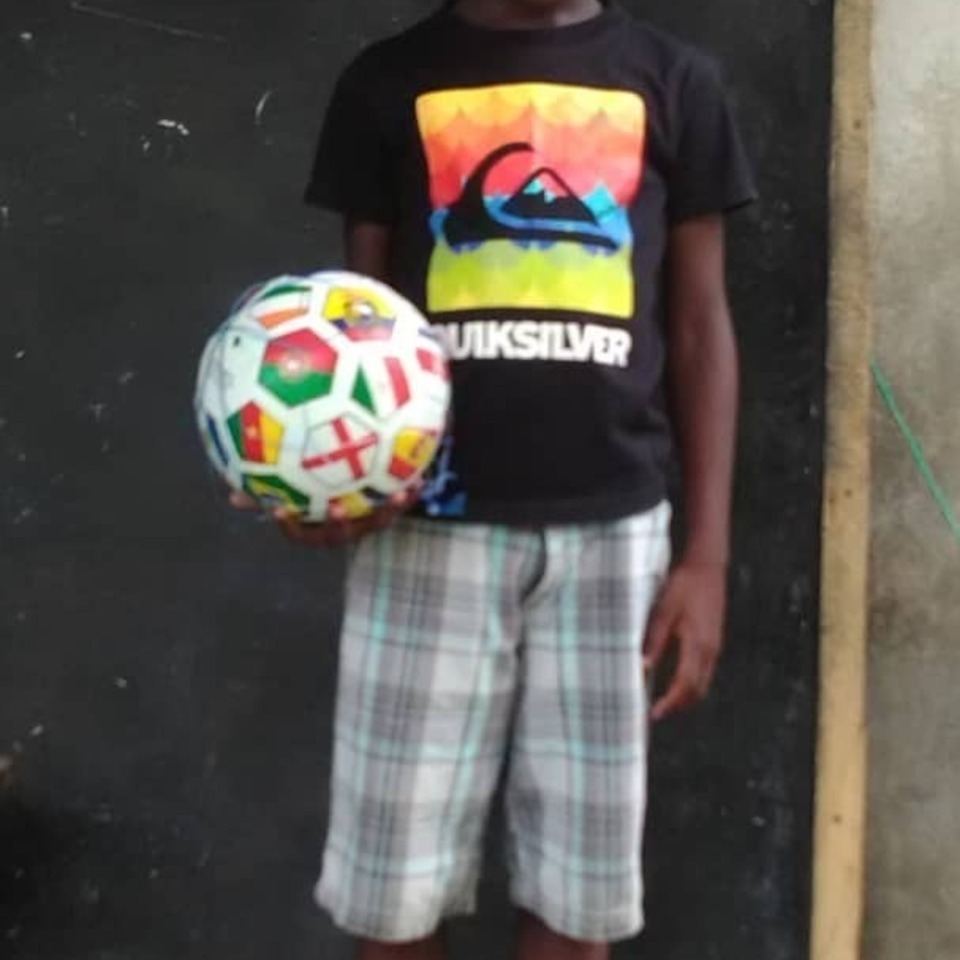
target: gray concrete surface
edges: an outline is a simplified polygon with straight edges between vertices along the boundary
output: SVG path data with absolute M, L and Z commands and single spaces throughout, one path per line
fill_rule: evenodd
M 874 479 L 870 693 L 871 765 L 866 942 L 863 955 L 873 960 L 957 960 L 960 950 L 960 548 L 923 481 L 900 430 L 878 400 L 874 421 Z M 960 230 L 960 13 L 954 0 L 877 0 L 874 73 L 875 115 L 873 179 L 877 323 L 876 356 L 955 511 L 960 509 Z

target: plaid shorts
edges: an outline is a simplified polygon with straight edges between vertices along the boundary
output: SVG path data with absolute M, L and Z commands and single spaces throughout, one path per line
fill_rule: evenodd
M 650 512 L 613 523 L 533 529 L 406 520 L 360 543 L 350 563 L 336 712 L 330 823 L 317 899 L 343 930 L 374 941 L 402 942 L 425 938 L 448 916 L 473 912 L 482 852 L 482 836 L 492 796 L 506 764 L 507 857 L 513 901 L 560 933 L 578 940 L 610 942 L 631 937 L 643 927 L 641 849 L 646 800 L 647 700 L 641 649 L 646 622 L 669 564 L 670 506 L 664 503 Z

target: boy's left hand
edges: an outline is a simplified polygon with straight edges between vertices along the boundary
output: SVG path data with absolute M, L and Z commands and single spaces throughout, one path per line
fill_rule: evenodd
M 651 719 L 655 722 L 691 708 L 706 698 L 712 683 L 722 647 L 726 604 L 727 570 L 726 565 L 681 562 L 671 573 L 653 612 L 644 645 L 644 667 L 653 674 L 672 645 L 677 647 L 676 668 L 669 687 L 652 708 Z
M 274 510 L 272 515 L 282 533 L 290 540 L 306 546 L 327 548 L 341 546 L 386 528 L 415 505 L 420 497 L 421 484 L 417 483 L 396 494 L 370 514 L 359 519 L 351 519 L 332 509 L 329 518 L 320 522 L 307 522 L 281 508 Z M 263 507 L 257 500 L 244 493 L 233 491 L 229 497 L 230 504 L 239 510 L 262 511 Z
M 385 529 L 413 507 L 419 500 L 421 485 L 416 484 L 403 491 L 396 493 L 370 514 L 356 519 L 351 519 L 341 512 L 332 509 L 327 519 L 321 522 L 305 522 L 281 509 L 275 512 L 274 516 L 282 532 L 289 540 L 306 546 L 330 548 L 354 542 L 368 535 Z

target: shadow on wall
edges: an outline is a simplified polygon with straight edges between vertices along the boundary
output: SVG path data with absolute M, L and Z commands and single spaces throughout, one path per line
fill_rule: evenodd
M 225 824 L 216 809 L 145 807 L 126 812 L 120 806 L 84 807 L 65 799 L 55 805 L 35 801 L 34 773 L 20 757 L 0 757 L 0 956 L 5 960 L 158 960 L 230 956 L 236 960 L 258 960 L 269 955 L 287 958 L 315 956 L 318 948 L 325 960 L 345 960 L 352 955 L 349 941 L 332 929 L 310 898 L 324 826 L 319 817 L 286 817 L 282 832 L 269 832 L 267 852 L 255 843 L 257 806 L 246 809 L 249 821 Z M 277 928 L 268 918 L 284 916 L 284 924 Z
M 17 944 L 27 933 L 27 926 L 39 926 L 41 918 L 41 875 L 50 860 L 51 833 L 44 825 L 41 817 L 32 816 L 16 794 L 16 765 L 13 757 L 0 754 L 0 942 Z
M 161 836 L 151 823 L 118 820 L 108 813 L 37 807 L 28 803 L 19 784 L 15 760 L 0 756 L 0 955 L 7 960 L 58 960 L 69 956 L 105 960 L 151 960 L 186 954 L 190 945 L 190 931 L 202 929 L 202 909 L 184 877 L 170 876 L 163 883 L 160 868 L 147 869 Z M 147 943 L 149 930 L 179 916 L 182 943 Z M 144 944 L 145 954 L 138 947 L 131 953 L 104 948 L 108 944 Z M 144 883 L 156 888 L 156 902 L 142 895 Z

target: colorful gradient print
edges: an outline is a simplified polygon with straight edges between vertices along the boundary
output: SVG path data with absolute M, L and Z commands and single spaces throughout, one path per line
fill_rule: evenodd
M 635 300 L 632 258 L 634 239 L 628 213 L 642 181 L 647 112 L 641 96 L 631 92 L 535 83 L 428 93 L 417 100 L 417 118 L 429 168 L 432 207 L 431 228 L 435 243 L 428 276 L 428 308 L 433 314 L 474 309 L 520 308 L 576 311 L 624 319 L 633 317 Z

